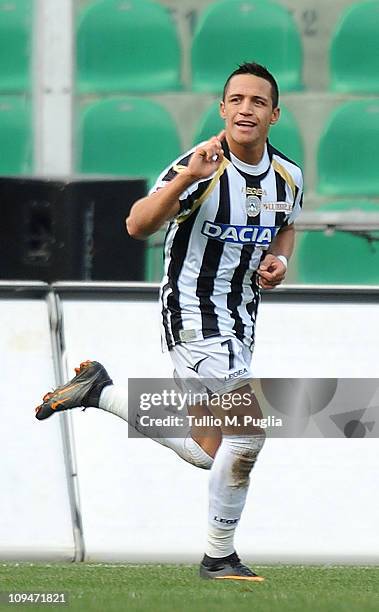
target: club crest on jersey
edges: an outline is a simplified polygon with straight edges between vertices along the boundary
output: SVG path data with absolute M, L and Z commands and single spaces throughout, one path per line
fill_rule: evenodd
M 266 246 L 270 244 L 275 236 L 279 228 L 274 226 L 255 226 L 253 225 L 241 226 L 211 222 L 205 220 L 201 232 L 206 237 L 223 242 L 238 244 L 255 244 L 259 246 Z
M 258 215 L 260 213 L 262 204 L 260 199 L 258 196 L 254 195 L 247 195 L 246 198 L 246 204 L 245 202 L 247 215 L 250 217 L 254 217 Z

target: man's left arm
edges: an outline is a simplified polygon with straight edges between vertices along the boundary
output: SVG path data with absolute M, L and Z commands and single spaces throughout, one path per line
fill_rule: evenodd
M 269 250 L 258 268 L 259 284 L 263 289 L 272 289 L 281 283 L 285 278 L 287 267 L 286 263 L 292 254 L 294 248 L 295 238 L 295 229 L 293 224 L 282 227 L 274 239 Z

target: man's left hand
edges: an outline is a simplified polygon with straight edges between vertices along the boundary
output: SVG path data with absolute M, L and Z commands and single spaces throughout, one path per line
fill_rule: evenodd
M 284 279 L 286 274 L 286 267 L 282 261 L 275 256 L 271 254 L 267 254 L 263 261 L 261 263 L 257 271 L 259 278 L 258 282 L 261 288 L 266 289 L 271 289 L 275 287 L 281 283 Z

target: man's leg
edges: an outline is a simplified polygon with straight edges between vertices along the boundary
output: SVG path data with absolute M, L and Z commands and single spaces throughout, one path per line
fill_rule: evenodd
M 137 429 L 140 433 L 173 450 L 183 459 L 191 464 L 204 469 L 211 469 L 214 455 L 221 440 L 221 431 L 216 431 L 207 438 L 201 428 L 194 428 L 194 436 L 192 437 L 190 429 L 184 433 L 183 437 L 175 438 L 154 437 L 151 430 L 138 427 L 136 423 L 136 411 L 132 410 L 131 419 L 129 418 L 128 393 L 126 389 L 114 385 L 104 367 L 97 362 L 88 361 L 83 363 L 76 370 L 76 376 L 71 380 L 54 391 L 45 395 L 42 404 L 36 408 L 36 419 L 44 420 L 56 412 L 77 407 L 97 407 L 114 414 L 121 418 Z M 202 415 L 204 410 L 199 406 L 191 409 L 191 414 Z
M 221 397 L 219 405 L 212 408 L 215 417 L 220 418 L 224 423 L 226 414 L 229 419 L 229 423 L 235 419 L 235 424 L 222 424 L 223 439 L 210 471 L 209 495 L 208 539 L 205 555 L 201 565 L 200 572 L 204 578 L 218 578 L 235 577 L 242 580 L 244 575 L 248 581 L 261 579 L 240 563 L 234 549 L 234 534 L 242 513 L 246 500 L 250 479 L 250 473 L 254 466 L 265 439 L 264 433 L 261 429 L 245 423 L 245 417 L 250 416 L 256 419 L 262 418 L 262 414 L 255 396 L 251 392 L 250 385 L 246 385 L 231 393 Z M 227 410 L 223 410 L 223 404 L 231 407 Z M 241 406 L 240 398 L 247 398 Z
M 246 498 L 249 481 L 249 475 L 263 442 L 262 431 L 243 426 L 244 417 L 249 414 L 260 418 L 261 414 L 257 404 L 236 406 L 236 402 L 232 402 L 232 408 L 228 413 L 230 417 L 236 416 L 239 420 L 236 426 L 225 424 L 222 428 L 223 440 L 217 453 L 221 433 L 198 430 L 194 432 L 194 439 L 190 435 L 185 439 L 159 439 L 155 441 L 170 447 L 181 457 L 192 464 L 209 469 L 213 465 L 210 482 L 210 498 L 209 531 L 207 552 L 201 565 L 201 576 L 208 578 L 242 577 L 248 579 L 257 579 L 256 575 L 241 564 L 235 552 L 230 555 L 224 555 L 225 551 L 234 550 L 233 541 L 235 527 L 239 520 Z M 45 396 L 41 405 L 36 408 L 36 417 L 40 420 L 47 418 L 56 412 L 76 407 L 101 407 L 128 421 L 128 394 L 114 386 L 102 364 L 90 361 L 80 365 L 75 378 Z M 213 416 L 222 419 L 225 415 L 222 405 L 218 407 L 211 405 Z M 250 393 L 250 387 L 246 386 L 233 393 L 240 397 L 245 391 Z M 228 519 L 228 505 L 233 511 L 233 517 Z M 203 412 L 207 408 L 195 407 L 193 411 L 199 410 Z M 217 458 L 213 461 L 215 452 Z
M 213 463 L 213 459 L 221 440 L 221 431 L 218 427 L 210 429 L 205 427 L 188 427 L 183 429 L 183 436 L 178 438 L 162 436 L 163 431 L 161 427 L 156 427 L 155 429 L 150 426 L 143 427 L 138 422 L 140 416 L 133 406 L 129 414 L 128 401 L 128 393 L 126 389 L 122 387 L 112 385 L 106 387 L 101 394 L 99 403 L 99 407 L 118 416 L 127 422 L 141 434 L 173 450 L 180 457 L 191 464 L 204 469 L 210 469 Z M 197 417 L 201 417 L 206 415 L 211 416 L 209 411 L 201 406 L 188 407 L 188 413 Z M 162 412 L 159 416 L 166 417 L 168 413 Z
M 188 407 L 188 414 L 195 417 L 200 420 L 200 425 L 195 425 L 191 427 L 191 436 L 203 450 L 207 454 L 214 458 L 222 442 L 222 431 L 220 427 L 216 426 L 210 426 L 201 424 L 207 422 L 207 417 L 212 417 L 213 416 L 210 410 L 204 406 L 196 405 L 197 406 Z

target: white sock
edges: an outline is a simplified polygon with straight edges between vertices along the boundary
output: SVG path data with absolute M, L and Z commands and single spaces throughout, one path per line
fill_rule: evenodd
M 128 393 L 127 389 L 120 386 L 112 385 L 107 385 L 102 391 L 99 400 L 99 407 L 104 410 L 112 413 L 128 422 Z
M 234 552 L 234 533 L 241 516 L 246 500 L 249 484 L 249 474 L 255 463 L 258 455 L 264 443 L 264 435 L 250 436 L 224 436 L 213 463 L 210 474 L 209 487 L 209 503 L 208 540 L 205 552 L 208 556 L 218 558 L 230 555 Z
M 206 453 L 192 438 L 189 429 L 183 437 L 179 438 L 167 438 L 153 437 L 153 431 L 151 427 L 147 428 L 139 426 L 137 431 L 162 445 L 172 449 L 181 458 L 195 466 L 205 469 L 210 469 L 213 463 L 213 458 Z M 128 392 L 125 388 L 114 385 L 107 385 L 100 394 L 99 407 L 120 417 L 134 427 L 133 420 L 135 413 L 129 420 L 128 399 Z M 167 416 L 167 412 L 165 414 L 161 416 Z

